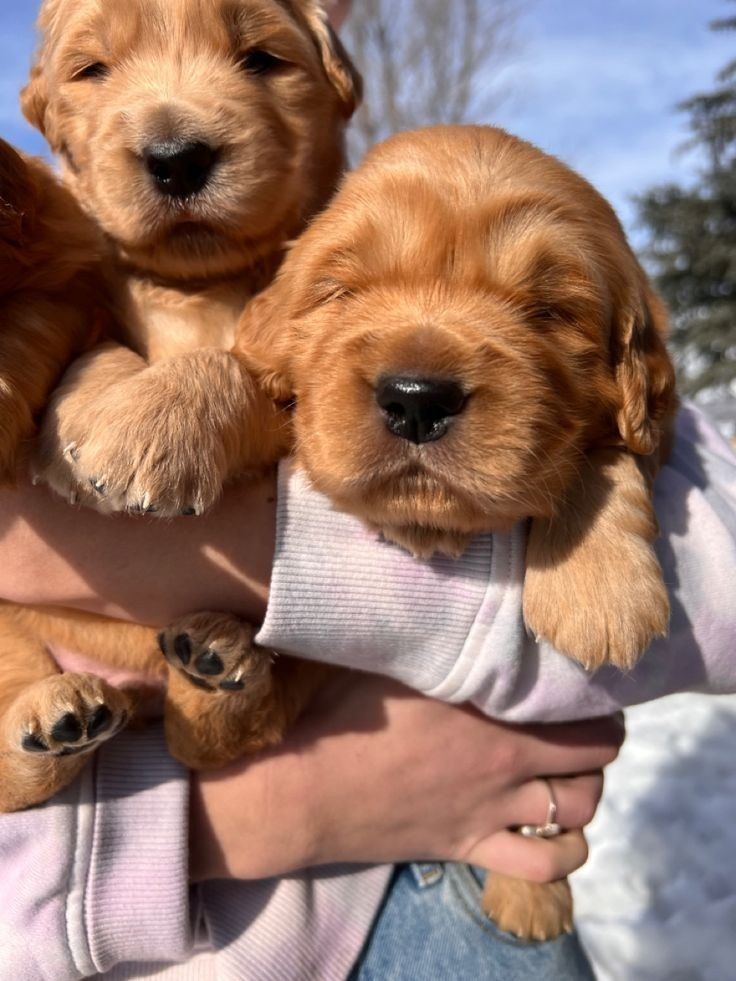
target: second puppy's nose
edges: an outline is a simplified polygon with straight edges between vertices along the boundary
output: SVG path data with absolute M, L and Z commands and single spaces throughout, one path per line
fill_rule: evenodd
M 393 434 L 416 444 L 434 441 L 443 437 L 448 429 L 450 418 L 462 412 L 467 399 L 460 386 L 454 380 L 396 376 L 380 378 L 375 391 L 376 402 L 383 411 L 387 427 Z
M 170 140 L 148 145 L 144 150 L 143 157 L 147 169 L 157 189 L 162 193 L 175 198 L 186 198 L 199 192 L 206 185 L 214 165 L 217 155 L 214 149 L 204 142 L 186 142 L 178 140 Z

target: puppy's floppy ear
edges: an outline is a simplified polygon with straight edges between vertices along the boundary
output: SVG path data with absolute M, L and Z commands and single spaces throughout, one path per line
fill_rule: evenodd
M 21 108 L 27 120 L 43 134 L 47 136 L 47 113 L 49 105 L 48 89 L 46 79 L 42 69 L 38 63 L 32 67 L 29 81 L 21 92 Z
M 620 399 L 616 419 L 620 434 L 627 447 L 634 453 L 648 455 L 655 451 L 659 445 L 661 430 L 660 424 L 675 407 L 675 378 L 673 366 L 664 343 L 667 332 L 668 320 L 664 304 L 649 286 L 644 284 L 639 290 L 629 296 L 615 316 L 611 340 L 613 367 Z
M 28 82 L 21 92 L 21 108 L 28 121 L 44 135 L 55 152 L 59 150 L 58 140 L 55 130 L 54 121 L 55 113 L 52 112 L 48 82 L 43 66 L 48 64 L 55 41 L 64 22 L 67 6 L 63 0 L 43 0 L 37 22 L 37 28 L 40 33 L 40 45 L 35 55 Z
M 322 0 L 295 0 L 295 6 L 303 18 L 317 46 L 326 76 L 339 97 L 343 115 L 346 119 L 350 118 L 362 99 L 362 79 L 341 42 L 329 24 Z
M 293 334 L 278 280 L 249 302 L 238 324 L 233 351 L 257 378 L 269 397 L 278 402 L 289 402 L 293 396 L 293 387 L 291 377 L 291 357 Z

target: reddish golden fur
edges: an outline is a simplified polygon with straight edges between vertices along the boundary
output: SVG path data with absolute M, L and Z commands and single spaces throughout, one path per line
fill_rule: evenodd
M 289 447 L 280 413 L 255 384 L 231 346 L 238 317 L 248 299 L 268 282 L 280 262 L 283 245 L 331 195 L 343 165 L 343 128 L 360 95 L 360 81 L 314 0 L 46 0 L 40 13 L 41 48 L 22 102 L 25 112 L 61 158 L 64 180 L 77 202 L 101 226 L 111 257 L 105 269 L 114 339 L 79 359 L 68 371 L 47 412 L 34 463 L 38 476 L 66 496 L 105 510 L 156 510 L 165 515 L 208 508 L 228 477 L 270 464 Z M 77 773 L 86 755 L 60 756 L 110 736 L 131 714 L 131 699 L 95 678 L 60 674 L 43 646 L 52 641 L 120 667 L 147 668 L 163 665 L 153 629 L 73 613 L 5 606 L 0 617 L 0 809 L 16 809 L 49 797 Z M 162 645 L 182 674 L 173 671 L 165 713 L 172 750 L 194 766 L 222 762 L 278 738 L 316 680 L 285 684 L 306 671 L 282 661 L 270 672 L 267 655 L 252 651 L 250 627 L 230 617 L 202 614 L 193 627 L 190 617 L 163 636 Z M 207 141 L 219 154 L 209 182 L 197 196 L 174 200 L 156 191 L 143 163 L 145 145 L 172 138 Z M 228 676 L 260 670 L 263 682 L 245 692 L 199 691 L 182 678 L 188 669 L 175 656 L 173 640 L 188 626 L 222 645 Z M 279 60 L 274 71 L 255 73 L 240 66 L 243 52 L 264 49 Z M 51 351 L 56 372 L 66 364 L 71 349 Z M 14 235 L 14 212 L 4 208 L 2 232 Z M 100 705 L 109 713 L 107 728 L 93 732 Z M 40 356 L 30 335 L 22 363 Z M 84 69 L 97 63 L 107 66 L 107 74 Z M 43 229 L 44 249 L 56 234 Z M 9 277 L 14 291 L 23 283 L 14 273 Z M 33 393 L 35 410 L 46 395 Z
M 394 137 L 373 151 L 293 248 L 274 284 L 251 303 L 241 323 L 243 351 L 276 399 L 295 397 L 296 456 L 314 485 L 334 501 L 421 556 L 438 549 L 458 553 L 474 531 L 503 528 L 531 516 L 523 613 L 529 629 L 592 668 L 608 662 L 627 669 L 668 622 L 668 599 L 652 544 L 657 532 L 648 485 L 665 445 L 675 405 L 673 370 L 664 345 L 666 314 L 629 247 L 612 209 L 590 185 L 559 162 L 500 130 L 478 127 L 440 127 Z M 375 397 L 380 378 L 396 375 L 455 380 L 467 401 L 441 440 L 418 445 L 391 434 Z M 537 885 L 491 875 L 483 906 L 503 927 L 527 938 L 547 939 L 572 926 L 568 884 Z
M 213 503 L 225 478 L 274 460 L 284 450 L 283 436 L 273 424 L 273 410 L 232 355 L 211 351 L 231 347 L 237 320 L 247 300 L 268 282 L 280 261 L 283 245 L 330 196 L 343 165 L 343 127 L 359 95 L 359 82 L 315 0 L 128 0 L 118 3 L 95 0 L 45 0 L 39 20 L 42 37 L 38 60 L 23 96 L 24 111 L 60 156 L 65 182 L 106 233 L 116 260 L 110 272 L 117 337 L 139 357 L 115 347 L 86 359 L 70 373 L 55 397 L 37 463 L 38 474 L 59 492 L 106 511 L 155 506 L 162 515 L 192 507 L 199 512 Z M 144 163 L 146 146 L 174 138 L 208 143 L 217 153 L 217 163 L 206 186 L 192 198 L 173 199 L 157 190 Z M 243 52 L 264 49 L 280 59 L 275 70 L 256 75 L 240 66 Z M 86 65 L 104 64 L 107 74 L 85 75 Z M 90 477 L 106 487 L 104 496 L 90 491 Z M 208 411 L 213 389 L 218 391 L 218 410 Z M 175 400 L 182 409 L 174 421 L 170 409 Z M 165 457 L 171 465 L 164 474 L 159 465 Z M 196 458 L 190 448 L 201 443 Z
M 14 480 L 20 450 L 34 432 L 36 419 L 65 366 L 90 339 L 103 302 L 98 270 L 103 244 L 92 222 L 86 220 L 72 197 L 41 161 L 23 157 L 0 139 L 0 366 L 0 482 Z
M 317 489 L 419 554 L 461 550 L 470 534 L 532 517 L 525 613 L 531 628 L 589 666 L 611 661 L 627 668 L 666 621 L 666 597 L 651 546 L 656 529 L 645 476 L 632 453 L 642 457 L 644 471 L 656 457 L 674 410 L 673 371 L 664 346 L 666 318 L 610 207 L 590 185 L 556 160 L 501 131 L 482 127 L 438 127 L 393 138 L 373 151 L 296 244 L 273 285 L 252 302 L 244 316 L 242 347 L 276 398 L 295 396 L 296 455 Z M 379 378 L 390 375 L 449 378 L 459 382 L 468 400 L 442 440 L 418 445 L 391 434 L 374 395 Z M 582 594 L 590 601 L 580 610 L 575 605 Z M 608 543 L 621 539 L 614 556 Z

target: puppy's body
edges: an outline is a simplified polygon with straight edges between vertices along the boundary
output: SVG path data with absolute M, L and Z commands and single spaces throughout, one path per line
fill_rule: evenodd
M 591 668 L 610 663 L 628 669 L 668 621 L 668 598 L 652 545 L 657 533 L 650 489 L 675 409 L 674 372 L 665 350 L 666 316 L 610 207 L 590 185 L 555 159 L 499 130 L 482 127 L 440 127 L 393 137 L 372 152 L 293 248 L 274 284 L 252 303 L 242 320 L 242 349 L 276 399 L 294 398 L 295 455 L 315 487 L 329 496 L 338 508 L 354 514 L 419 555 L 461 551 L 471 534 L 530 519 L 523 614 L 530 630 Z M 502 927 L 529 938 L 546 939 L 571 926 L 571 900 L 567 883 L 539 886 L 490 875 L 483 905 Z
M 45 0 L 40 13 L 41 48 L 22 102 L 27 117 L 43 131 L 61 161 L 64 180 L 77 203 L 103 232 L 109 256 L 103 275 L 107 293 L 108 340 L 72 364 L 50 402 L 33 461 L 36 475 L 68 498 L 107 511 L 124 510 L 168 515 L 200 513 L 215 501 L 226 478 L 269 465 L 289 447 L 281 412 L 254 382 L 231 343 L 244 304 L 274 276 L 285 244 L 328 199 L 343 168 L 343 128 L 359 97 L 360 83 L 316 0 Z M 75 776 L 91 748 L 121 728 L 133 708 L 129 697 L 88 676 L 59 673 L 46 648 L 54 642 L 117 666 L 144 668 L 162 662 L 154 629 L 86 616 L 5 605 L 0 616 L 0 809 L 15 809 L 45 799 Z M 205 616 L 207 645 L 221 648 L 223 656 L 177 658 L 166 705 L 167 728 L 174 752 L 193 765 L 226 759 L 277 737 L 310 685 L 280 683 L 302 669 L 283 664 L 271 674 L 266 656 L 251 650 L 251 628 L 233 617 Z M 167 654 L 184 654 L 177 625 L 160 641 Z M 56 372 L 64 367 L 73 351 L 69 346 L 52 353 Z M 260 672 L 264 682 L 245 691 L 242 676 Z M 280 724 L 271 720 L 276 704 L 282 704 Z

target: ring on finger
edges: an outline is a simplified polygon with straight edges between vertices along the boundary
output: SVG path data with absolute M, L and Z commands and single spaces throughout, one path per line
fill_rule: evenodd
M 534 838 L 547 839 L 559 836 L 562 832 L 562 826 L 556 821 L 558 808 L 556 799 L 551 782 L 548 778 L 540 778 L 547 788 L 548 796 L 548 808 L 545 822 L 539 825 L 525 824 L 520 826 L 516 829 L 519 834 L 528 838 Z

